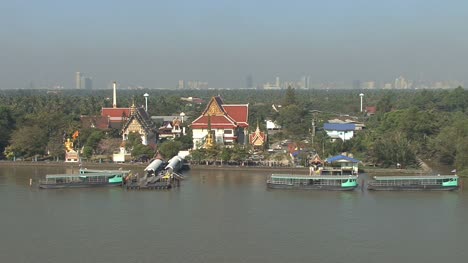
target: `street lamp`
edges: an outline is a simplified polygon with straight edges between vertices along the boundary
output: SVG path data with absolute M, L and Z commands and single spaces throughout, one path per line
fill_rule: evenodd
M 148 103 L 147 103 L 149 95 L 150 94 L 146 93 L 143 95 L 145 98 L 145 107 L 146 113 L 148 110 Z
M 363 112 L 363 98 L 364 94 L 362 93 L 359 94 L 360 98 L 360 112 Z

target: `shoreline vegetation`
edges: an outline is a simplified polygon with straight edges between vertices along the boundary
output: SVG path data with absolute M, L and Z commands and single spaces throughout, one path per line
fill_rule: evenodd
M 460 87 L 448 90 L 366 90 L 365 110 L 358 108 L 356 103 L 361 91 L 333 89 L 303 90 L 290 87 L 280 90 L 194 90 L 187 91 L 160 90 L 155 98 L 150 100 L 148 116 L 185 116 L 186 134 L 176 138 L 157 138 L 158 129 L 167 128 L 161 120 L 151 122 L 154 137 L 148 145 L 143 145 L 140 136 L 133 134 L 124 140 L 121 127 L 112 127 L 104 123 L 96 126 L 91 119 L 102 120 L 102 109 L 112 107 L 108 90 L 62 90 L 55 92 L 40 90 L 7 90 L 0 98 L 0 159 L 28 162 L 32 159 L 43 162 L 65 159 L 64 146 L 80 152 L 80 158 L 91 163 L 83 163 L 83 168 L 92 165 L 117 167 L 111 163 L 114 152 L 125 150 L 133 161 L 146 161 L 157 152 L 164 156 L 172 156 L 178 151 L 192 149 L 192 162 L 216 162 L 213 166 L 199 165 L 200 169 L 259 169 L 277 170 L 306 169 L 314 155 L 326 157 L 345 153 L 362 161 L 361 171 L 370 174 L 449 174 L 456 169 L 459 176 L 468 176 L 468 91 Z M 193 133 L 190 123 L 208 109 L 205 102 L 214 97 L 222 97 L 223 101 L 234 103 L 248 103 L 248 126 L 231 132 L 238 137 L 243 133 L 244 142 L 238 143 L 233 142 L 232 147 L 224 147 L 224 141 L 209 148 L 194 146 Z M 134 95 L 145 91 L 123 90 L 119 92 L 119 103 L 123 106 L 134 105 Z M 326 124 L 353 123 L 355 128 L 348 127 L 352 133 L 344 132 L 342 138 L 335 129 L 325 130 Z M 248 140 L 262 137 L 254 132 L 255 126 L 268 137 L 258 141 L 263 146 L 247 144 Z M 229 166 L 215 167 L 228 162 L 232 165 L 246 163 L 265 166 L 259 167 Z M 204 102 L 194 103 L 183 100 L 187 94 Z M 427 161 L 431 168 L 426 169 L 420 159 Z M 267 126 L 266 119 L 275 124 L 273 128 Z M 133 163 L 116 166 L 137 165 Z
M 190 170 L 230 170 L 234 169 L 238 171 L 246 171 L 250 170 L 257 171 L 270 171 L 274 172 L 276 171 L 300 173 L 306 174 L 310 171 L 308 167 L 291 167 L 283 166 L 285 167 L 273 166 L 249 166 L 227 165 L 196 165 L 190 164 Z M 361 173 L 365 173 L 371 176 L 376 175 L 423 175 L 432 174 L 435 172 L 426 165 L 424 169 L 401 169 L 387 168 L 363 167 Z M 116 168 L 135 169 L 142 170 L 150 163 L 105 163 L 83 162 L 80 167 L 85 168 L 107 168 L 111 167 Z M 16 161 L 0 161 L 0 166 L 53 166 L 74 167 L 78 168 L 80 164 L 78 163 L 54 162 Z

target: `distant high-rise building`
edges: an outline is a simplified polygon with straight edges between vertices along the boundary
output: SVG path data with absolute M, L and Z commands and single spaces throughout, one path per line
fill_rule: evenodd
M 185 89 L 185 81 L 183 80 L 179 80 L 178 83 L 178 89 Z
M 361 87 L 361 81 L 359 80 L 354 80 L 352 86 L 353 89 L 360 89 Z
M 92 79 L 90 77 L 86 77 L 83 79 L 84 81 L 83 80 L 84 84 L 84 88 L 87 90 L 92 90 Z
M 374 81 L 368 81 L 363 83 L 363 88 L 366 89 L 372 89 L 376 88 L 376 82 Z
M 276 83 L 275 83 L 277 87 L 281 87 L 280 82 L 280 78 L 278 77 L 276 77 Z
M 400 77 L 395 79 L 395 83 L 394 88 L 397 89 L 406 89 L 408 88 L 408 84 L 404 77 L 400 76 Z
M 299 86 L 304 89 L 309 89 L 310 87 L 310 76 L 303 76 L 301 79 L 300 83 L 298 83 Z
M 253 78 L 251 74 L 249 74 L 248 76 L 247 74 L 246 81 L 246 88 L 249 89 L 253 88 L 254 87 L 253 82 Z
M 392 89 L 392 84 L 390 83 L 385 83 L 383 87 L 383 89 Z
M 82 73 L 78 72 L 76 72 L 76 89 L 81 89 L 82 87 Z

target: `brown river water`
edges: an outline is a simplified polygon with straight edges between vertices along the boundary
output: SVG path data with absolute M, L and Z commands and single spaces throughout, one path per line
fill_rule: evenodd
M 129 191 L 118 188 L 42 190 L 29 186 L 29 177 L 36 181 L 46 174 L 70 172 L 66 166 L 49 167 L 43 166 L 0 166 L 0 262 L 198 262 L 203 263 L 236 262 L 377 262 L 381 263 L 408 262 L 414 263 L 441 262 L 465 262 L 468 258 L 468 190 L 449 192 L 370 192 L 360 189 L 348 192 L 267 190 L 264 182 L 270 171 L 250 170 L 211 170 L 193 169 L 185 173 L 186 178 L 179 189 L 159 191 Z

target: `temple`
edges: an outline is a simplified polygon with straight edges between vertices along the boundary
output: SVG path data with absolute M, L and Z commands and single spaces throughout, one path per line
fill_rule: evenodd
M 257 150 L 261 150 L 264 146 L 267 140 L 267 136 L 264 132 L 260 131 L 258 123 L 257 122 L 257 127 L 255 132 L 251 134 L 250 133 L 249 140 L 250 144 Z
M 156 132 L 152 121 L 146 110 L 142 107 L 137 108 L 133 103 L 130 109 L 130 115 L 128 119 L 123 123 L 122 131 L 122 137 L 123 141 L 127 141 L 129 133 L 137 133 L 140 135 L 141 139 L 143 145 L 147 145 L 152 143 L 156 143 Z
M 224 104 L 220 96 L 215 96 L 210 100 L 202 114 L 191 123 L 191 127 L 193 132 L 193 139 L 194 149 L 201 148 L 205 145 L 205 140 L 210 130 L 213 134 L 212 135 L 213 143 L 220 145 L 224 145 L 228 146 L 236 143 L 243 144 L 247 143 L 248 115 L 248 104 Z
M 101 110 L 101 116 L 87 116 L 83 115 L 80 119 L 81 119 L 82 127 L 87 128 L 94 128 L 102 130 L 106 130 L 112 128 L 120 130 L 129 117 L 130 115 L 131 108 L 126 107 L 122 108 L 117 107 L 117 83 L 113 81 L 113 105 L 111 108 L 103 107 Z

